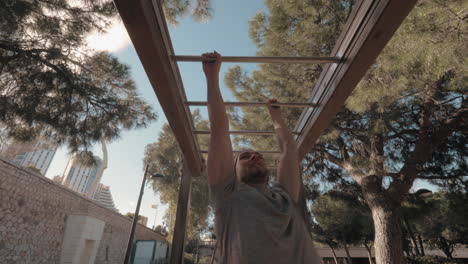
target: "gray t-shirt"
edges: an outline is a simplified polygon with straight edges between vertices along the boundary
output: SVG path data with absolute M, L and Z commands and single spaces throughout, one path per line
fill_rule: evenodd
M 215 231 L 217 238 L 217 246 L 215 258 L 215 263 L 224 264 L 261 264 L 272 263 L 279 264 L 310 263 L 317 264 L 321 263 L 306 227 L 299 209 L 284 186 L 280 184 L 275 184 L 264 193 L 244 183 L 236 183 L 235 179 L 231 179 L 224 184 L 210 186 L 210 199 L 215 212 Z

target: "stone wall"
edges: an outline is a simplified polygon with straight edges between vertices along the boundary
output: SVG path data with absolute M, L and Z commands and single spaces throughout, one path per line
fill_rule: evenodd
M 68 215 L 86 215 L 96 218 L 105 222 L 104 230 L 98 250 L 95 263 L 123 263 L 131 224 L 131 220 L 125 216 L 110 210 L 52 181 L 47 178 L 23 169 L 1 159 L 0 160 L 0 263 L 23 263 L 27 264 L 40 263 L 59 263 L 66 222 Z M 138 224 L 134 239 L 143 240 L 154 240 L 165 241 L 164 237 L 148 228 Z

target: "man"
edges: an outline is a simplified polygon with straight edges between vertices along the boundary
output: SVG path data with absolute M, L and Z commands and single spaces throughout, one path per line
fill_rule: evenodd
M 224 103 L 219 88 L 219 72 L 221 64 L 221 55 L 215 52 L 201 55 L 212 60 L 203 62 L 203 69 L 206 75 L 208 90 L 208 109 L 211 126 L 211 137 L 208 154 L 207 172 L 210 189 L 210 197 L 215 213 L 215 231 L 217 238 L 217 247 L 215 257 L 217 263 L 230 264 L 297 263 L 321 263 L 314 249 L 310 234 L 308 232 L 297 204 L 299 195 L 301 176 L 300 172 L 298 151 L 294 138 L 282 119 L 279 107 L 271 105 L 277 100 L 270 100 L 268 107 L 274 126 L 281 152 L 278 162 L 276 183 L 272 186 L 268 186 L 268 172 L 262 155 L 258 152 L 247 150 L 239 154 L 233 162 L 233 153 L 229 133 L 229 125 Z

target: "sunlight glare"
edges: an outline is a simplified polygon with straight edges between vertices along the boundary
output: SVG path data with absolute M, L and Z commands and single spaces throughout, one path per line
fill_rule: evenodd
M 96 51 L 101 51 L 116 52 L 121 50 L 127 47 L 131 42 L 131 41 L 123 24 L 119 19 L 113 19 L 112 23 L 105 33 L 94 32 L 87 36 L 86 40 L 90 48 Z

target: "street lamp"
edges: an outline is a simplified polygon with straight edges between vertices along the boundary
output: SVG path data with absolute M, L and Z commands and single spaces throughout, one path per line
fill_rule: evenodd
M 136 226 L 138 219 L 140 206 L 144 190 L 144 188 L 149 168 L 148 164 L 145 169 L 144 176 L 143 178 L 139 196 L 134 216 L 133 218 L 131 230 L 129 238 L 125 257 L 124 264 L 129 264 L 130 256 L 133 244 L 133 239 Z M 154 179 L 155 178 L 161 178 L 165 177 L 161 174 L 150 174 L 149 177 Z

